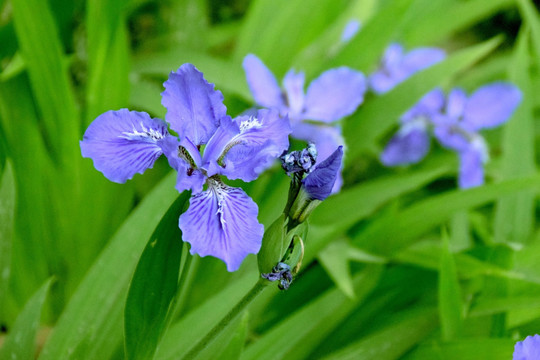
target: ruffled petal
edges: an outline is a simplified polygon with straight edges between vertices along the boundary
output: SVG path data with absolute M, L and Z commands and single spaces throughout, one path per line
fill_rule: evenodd
M 365 76 L 361 72 L 345 67 L 341 67 L 336 69 L 332 69 L 325 72 L 311 83 L 307 91 L 305 102 L 305 113 L 303 118 L 311 120 L 317 120 L 327 122 L 336 121 L 355 112 L 358 107 L 364 100 L 364 94 L 367 88 Z
M 537 334 L 533 336 L 527 336 L 523 341 L 519 341 L 515 344 L 513 356 L 512 360 L 529 360 L 540 359 L 540 335 Z
M 201 256 L 213 256 L 222 260 L 226 263 L 228 271 L 234 271 L 238 269 L 242 261 L 248 254 L 257 253 L 260 249 L 264 228 L 257 220 L 258 208 L 251 198 L 241 189 L 229 187 L 210 178 L 208 190 L 193 196 L 190 200 L 190 205 L 187 211 L 179 217 L 179 226 L 182 231 L 183 240 L 191 244 L 191 254 L 197 254 Z
M 289 145 L 288 136 L 291 132 L 289 121 L 287 117 L 281 117 L 276 109 L 267 110 L 263 109 L 258 111 L 256 117 L 241 116 L 223 123 L 209 143 L 205 151 L 203 161 L 208 172 L 208 177 L 218 173 L 224 175 L 231 179 L 241 179 L 247 182 L 256 179 L 260 173 L 270 166 L 272 162 L 286 150 Z
M 283 81 L 283 85 L 286 91 L 289 110 L 289 114 L 288 114 L 290 118 L 298 118 L 302 111 L 304 106 L 304 90 L 305 76 L 303 72 L 295 73 L 295 70 L 290 70 L 286 75 Z
M 419 127 L 412 128 L 402 128 L 389 142 L 386 146 L 381 155 L 381 162 L 386 166 L 397 166 L 417 163 L 423 159 L 430 149 L 430 138 L 425 128 Z
M 482 151 L 474 146 L 470 146 L 468 149 L 459 153 L 460 164 L 458 184 L 460 188 L 465 189 L 482 185 L 484 182 L 484 171 L 483 167 L 484 161 L 484 155 Z
M 166 123 L 159 119 L 153 119 L 146 113 L 123 109 L 116 111 L 109 111 L 97 117 L 90 125 L 86 131 L 80 144 L 83 157 L 92 158 L 95 168 L 104 174 L 109 180 L 119 183 L 123 183 L 130 179 L 137 173 L 142 173 L 147 169 L 152 167 L 155 161 L 163 152 L 160 143 L 167 138 L 175 139 L 168 132 Z
M 316 144 L 315 145 L 317 150 L 317 162 L 315 168 L 320 163 L 328 158 L 339 146 L 343 146 L 343 151 L 345 151 L 345 141 L 341 134 L 340 128 L 335 126 L 322 125 L 317 125 L 306 123 L 298 123 L 293 126 L 292 136 L 299 139 Z M 336 193 L 340 190 L 343 183 L 341 171 L 344 165 L 342 164 L 333 188 L 331 193 Z
M 214 89 L 214 84 L 208 82 L 204 79 L 203 74 L 199 71 L 191 64 L 184 64 L 175 72 L 171 72 L 168 79 L 164 84 L 165 90 L 162 94 L 162 103 L 167 109 L 166 120 L 170 125 L 172 129 L 176 131 L 181 138 L 187 137 L 196 145 L 206 144 L 219 125 L 221 118 L 226 116 L 226 108 L 223 102 L 223 96 L 220 91 Z
M 281 90 L 276 79 L 273 74 L 258 57 L 252 54 L 247 54 L 243 61 L 243 67 L 246 74 L 247 83 L 256 102 L 259 105 L 270 108 L 272 107 L 281 108 L 285 107 L 282 91 Z
M 464 122 L 470 124 L 474 129 L 491 128 L 499 126 L 509 119 L 521 101 L 522 97 L 521 91 L 515 86 L 509 83 L 501 82 L 496 82 L 480 88 L 471 95 L 464 109 Z

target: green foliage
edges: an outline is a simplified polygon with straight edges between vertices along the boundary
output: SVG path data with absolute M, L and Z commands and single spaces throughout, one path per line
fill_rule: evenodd
M 182 246 L 179 241 L 182 233 L 176 225 L 178 216 L 184 205 L 185 197 L 179 197 L 171 206 L 158 225 L 148 242 L 140 258 L 131 281 L 127 297 L 124 313 L 124 322 L 126 357 L 130 359 L 150 359 L 154 354 L 160 338 L 166 326 L 168 316 L 173 306 L 178 284 L 179 269 L 182 252 Z

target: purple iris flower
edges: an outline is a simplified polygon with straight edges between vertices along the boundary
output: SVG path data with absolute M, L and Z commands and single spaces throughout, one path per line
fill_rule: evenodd
M 403 46 L 398 43 L 392 43 L 386 49 L 381 62 L 379 69 L 369 76 L 369 82 L 370 87 L 376 94 L 383 94 L 393 89 L 395 86 L 404 81 L 415 73 L 431 66 L 441 61 L 446 57 L 446 53 L 442 49 L 427 47 L 414 49 L 409 52 L 405 53 Z
M 277 110 L 260 110 L 253 116 L 240 116 L 234 119 L 227 116 L 222 93 L 204 79 L 203 74 L 190 64 L 184 64 L 176 72 L 172 72 L 164 84 L 165 90 L 162 94 L 162 103 L 167 109 L 165 119 L 180 138 L 169 134 L 166 121 L 151 118 L 147 113 L 126 110 L 109 111 L 96 118 L 86 131 L 80 144 L 83 156 L 93 159 L 95 167 L 112 181 L 122 183 L 152 166 L 157 158 L 165 154 L 170 164 L 178 173 L 176 187 L 178 191 L 191 190 L 193 195 L 188 210 L 180 216 L 179 225 L 184 240 L 191 244 L 191 254 L 210 255 L 223 259 L 229 271 L 236 271 L 247 254 L 259 252 L 264 229 L 257 219 L 258 207 L 242 189 L 230 187 L 221 181 L 220 175 L 245 181 L 252 181 L 276 158 L 288 148 L 288 136 L 291 131 L 288 118 L 280 116 Z M 205 151 L 200 152 L 202 145 Z
M 318 152 L 318 159 L 324 160 L 333 153 L 336 148 L 344 143 L 340 128 L 333 123 L 355 112 L 358 107 L 363 101 L 365 92 L 367 88 L 365 76 L 360 72 L 344 67 L 329 70 L 323 73 L 309 84 L 306 92 L 304 92 L 305 76 L 303 72 L 296 72 L 292 69 L 288 72 L 283 80 L 283 91 L 279 86 L 275 77 L 259 58 L 251 53 L 244 58 L 243 64 L 248 84 L 257 104 L 263 107 L 278 109 L 282 115 L 288 114 L 291 124 L 293 137 L 315 144 Z M 333 189 L 334 193 L 340 189 L 342 182 L 340 173 Z
M 447 97 L 445 112 L 433 117 L 434 127 L 434 135 L 443 146 L 457 152 L 460 160 L 459 179 L 459 187 L 468 188 L 482 185 L 484 181 L 483 165 L 489 160 L 487 144 L 478 131 L 483 129 L 496 127 L 506 122 L 511 116 L 521 101 L 522 95 L 520 90 L 512 84 L 504 82 L 496 82 L 484 86 L 475 91 L 469 98 L 461 88 L 453 89 Z
M 397 133 L 393 136 L 381 154 L 381 162 L 386 166 L 395 166 L 413 164 L 422 160 L 428 152 L 430 148 L 430 135 L 429 131 L 432 125 L 432 118 L 437 114 L 441 112 L 445 101 L 444 93 L 439 89 L 435 89 L 427 94 L 415 105 L 403 115 L 400 119 L 401 126 Z
M 535 335 L 533 336 L 528 336 L 522 341 L 516 342 L 515 346 L 512 360 L 536 360 L 540 359 L 540 335 Z

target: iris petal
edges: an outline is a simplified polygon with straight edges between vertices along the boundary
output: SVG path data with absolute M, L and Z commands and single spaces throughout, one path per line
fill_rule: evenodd
M 247 82 L 257 104 L 269 108 L 274 107 L 282 109 L 285 106 L 281 90 L 276 79 L 273 74 L 258 57 L 252 54 L 248 54 L 243 61 L 243 65 L 246 75 Z
M 458 184 L 460 188 L 465 189 L 482 185 L 484 182 L 484 171 L 483 166 L 484 162 L 483 159 L 484 155 L 481 150 L 472 146 L 466 150 L 459 153 L 460 164 Z
M 386 166 L 394 166 L 412 164 L 417 163 L 425 157 L 430 147 L 430 139 L 428 134 L 424 128 L 417 127 L 403 131 L 399 131 L 389 142 L 386 146 L 381 155 L 381 162 Z
M 190 199 L 190 206 L 186 212 L 180 216 L 179 225 L 183 235 L 183 240 L 191 244 L 191 253 L 203 256 L 213 256 L 222 260 L 226 263 L 228 271 L 234 271 L 238 269 L 242 261 L 248 254 L 257 253 L 260 249 L 264 228 L 257 220 L 258 208 L 256 204 L 242 189 L 229 187 L 213 179 L 209 179 L 209 186 L 207 191 L 197 194 Z
M 290 70 L 286 75 L 283 81 L 283 85 L 285 89 L 287 96 L 289 110 L 289 117 L 296 119 L 299 118 L 304 106 L 304 102 L 305 98 L 304 91 L 305 76 L 303 72 L 295 73 L 295 70 Z
M 484 128 L 491 128 L 496 127 L 507 121 L 520 103 L 522 98 L 522 93 L 517 87 L 511 84 L 503 82 L 496 82 L 482 87 L 477 90 L 469 98 L 464 110 L 464 122 L 468 123 L 476 130 Z
M 305 102 L 305 114 L 302 118 L 327 122 L 336 121 L 355 112 L 358 107 L 364 100 L 364 94 L 367 88 L 365 76 L 360 72 L 345 67 L 327 70 L 311 83 L 307 91 Z
M 123 109 L 116 111 L 108 111 L 97 117 L 90 125 L 86 131 L 80 144 L 82 156 L 92 158 L 95 168 L 103 173 L 109 180 L 119 183 L 123 183 L 130 179 L 137 173 L 142 173 L 147 169 L 152 167 L 155 161 L 163 152 L 161 144 L 165 139 L 174 138 L 167 132 L 167 124 L 159 119 L 153 119 L 146 113 Z
M 254 180 L 263 171 L 279 156 L 289 147 L 288 135 L 292 132 L 287 117 L 280 117 L 278 111 L 274 109 L 269 110 L 263 109 L 258 111 L 256 116 L 241 116 L 231 120 L 224 120 L 205 150 L 203 161 L 208 171 L 208 175 L 221 174 L 226 176 L 230 179 L 241 179 L 246 182 Z
M 168 79 L 164 84 L 165 90 L 162 94 L 162 103 L 167 109 L 165 120 L 170 124 L 171 128 L 177 132 L 181 138 L 187 137 L 196 145 L 206 144 L 219 125 L 222 117 L 226 116 L 226 108 L 223 102 L 223 95 L 219 90 L 215 90 L 213 84 L 209 83 L 204 79 L 203 74 L 199 71 L 191 64 L 184 64 L 175 72 L 171 72 Z

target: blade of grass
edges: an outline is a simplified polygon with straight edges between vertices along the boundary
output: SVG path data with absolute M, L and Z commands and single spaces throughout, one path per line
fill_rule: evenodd
M 7 317 L 7 309 L 6 305 L 11 269 L 12 247 L 14 235 L 14 219 L 16 199 L 16 195 L 15 180 L 13 172 L 13 167 L 8 159 L 5 166 L 0 181 L 0 322 L 5 322 Z
M 185 197 L 179 196 L 161 220 L 148 242 L 140 258 L 131 281 L 124 310 L 124 324 L 126 359 L 151 359 L 155 352 L 160 338 L 165 330 L 167 319 L 170 315 L 170 309 L 174 307 L 174 299 L 177 291 L 180 262 L 182 254 L 182 245 L 179 240 L 183 236 L 178 226 L 178 216 L 182 211 L 185 201 Z
M 535 157 L 535 138 L 534 123 L 535 119 L 533 113 L 534 106 L 533 101 L 534 93 L 531 82 L 529 55 L 529 32 L 525 30 L 520 35 L 513 57 L 512 65 L 509 69 L 511 79 L 521 90 L 523 94 L 522 103 L 509 121 L 503 128 L 503 149 L 500 175 L 502 179 L 511 179 L 531 175 L 536 172 Z M 525 243 L 531 238 L 535 224 L 535 197 L 533 191 L 520 192 L 498 200 L 494 223 L 494 241 L 502 243 L 510 242 Z
M 35 359 L 36 351 L 36 337 L 41 317 L 43 306 L 52 280 L 48 280 L 40 287 L 25 305 L 22 311 L 17 318 L 14 325 L 10 330 L 8 337 L 0 350 L 0 358 L 5 359 L 30 360 Z
M 457 211 L 480 206 L 521 190 L 530 190 L 536 193 L 540 190 L 540 174 L 535 176 L 501 182 L 467 190 L 455 190 L 435 196 L 419 202 L 403 210 L 394 216 L 380 218 L 372 222 L 355 237 L 355 241 L 360 247 L 377 254 L 386 255 L 394 254 L 418 240 L 418 237 L 434 227 L 446 221 Z
M 130 277 L 148 239 L 158 223 L 177 196 L 177 192 L 174 188 L 175 174 L 171 173 L 159 183 L 153 191 L 147 195 L 116 233 L 83 280 L 58 321 L 54 331 L 44 346 L 40 359 L 55 359 L 76 357 L 82 359 L 109 358 L 122 341 L 122 310 Z M 187 200 L 188 196 L 185 192 L 182 197 Z
M 458 279 L 455 261 L 449 247 L 448 235 L 443 233 L 442 237 L 443 245 L 440 260 L 438 290 L 439 314 L 441 324 L 442 338 L 446 341 L 452 340 L 461 335 L 462 329 L 462 313 L 461 292 Z

